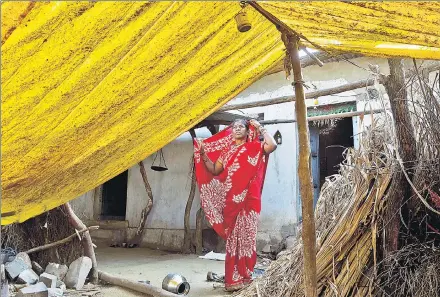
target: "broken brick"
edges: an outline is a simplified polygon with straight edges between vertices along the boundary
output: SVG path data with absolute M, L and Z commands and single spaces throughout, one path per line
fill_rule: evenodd
M 48 290 L 45 284 L 41 282 L 38 283 L 21 289 L 20 289 L 16 296 L 17 297 L 48 297 Z
M 59 280 L 63 280 L 66 275 L 68 271 L 68 267 L 66 265 L 62 265 L 54 263 L 49 263 L 46 267 L 45 272 L 52 275 L 56 276 Z
M 40 282 L 43 282 L 46 286 L 48 288 L 56 288 L 57 282 L 57 277 L 51 274 L 49 274 L 45 272 L 46 273 L 41 274 L 40 277 Z
M 88 257 L 84 256 L 79 258 L 70 264 L 69 269 L 64 281 L 68 288 L 74 288 L 77 290 L 81 289 L 84 285 L 86 279 L 92 267 L 92 260 Z
M 45 272 L 44 271 L 44 270 L 37 262 L 33 261 L 31 262 L 32 264 L 32 269 L 38 274 L 36 275 L 40 275 Z
M 31 269 L 27 269 L 22 272 L 19 275 L 17 279 L 17 283 L 23 284 L 27 284 L 32 285 L 38 282 L 39 278 L 37 274 Z
M 5 269 L 8 275 L 11 280 L 15 280 L 22 272 L 28 269 L 28 267 L 26 263 L 22 260 L 18 258 L 16 258 L 11 262 L 9 262 L 5 264 Z
M 48 288 L 48 297 L 62 297 L 63 295 L 63 290 L 58 288 Z
M 21 259 L 28 267 L 30 269 L 32 268 L 32 264 L 30 258 L 28 254 L 24 252 L 21 252 L 16 255 L 16 259 Z

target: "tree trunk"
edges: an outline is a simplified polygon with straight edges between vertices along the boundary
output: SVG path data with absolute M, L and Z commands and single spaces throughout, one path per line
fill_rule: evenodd
M 303 218 L 302 231 L 304 263 L 304 284 L 306 297 L 317 297 L 317 292 L 316 254 L 316 242 L 315 225 L 313 203 L 313 190 L 312 181 L 309 158 L 311 153 L 310 148 L 308 123 L 307 120 L 307 108 L 305 102 L 305 98 L 301 68 L 298 47 L 299 38 L 288 33 L 286 35 L 283 31 L 282 37 L 288 52 L 292 66 L 294 78 L 295 99 L 295 111 L 298 129 L 299 149 L 299 155 L 298 174 L 302 205 L 302 214 Z
M 141 215 L 140 221 L 135 235 L 130 242 L 129 247 L 139 246 L 142 240 L 142 238 L 147 218 L 153 206 L 153 196 L 151 187 L 148 181 L 146 171 L 144 166 L 143 161 L 139 161 L 140 171 L 148 197 L 148 201 L 146 207 L 142 210 Z
M 89 274 L 90 280 L 93 284 L 97 284 L 98 280 L 98 273 L 97 262 L 95 254 L 93 245 L 89 231 L 85 231 L 83 236 L 82 243 L 84 251 L 84 255 L 88 257 L 92 260 L 92 268 Z M 87 226 L 77 217 L 69 203 L 68 202 L 63 205 L 63 208 L 67 215 L 70 223 L 75 229 L 80 230 L 87 229 Z
M 413 169 L 416 164 L 416 143 L 407 102 L 407 92 L 405 82 L 405 75 L 402 59 L 389 59 L 390 74 L 384 84 L 389 97 L 390 105 L 394 120 L 394 124 L 399 154 L 411 180 L 413 176 Z M 411 189 L 403 174 L 399 171 L 395 175 L 392 182 L 388 199 L 388 204 L 385 213 L 385 237 L 384 241 L 385 245 L 385 256 L 392 252 L 397 250 L 399 246 L 400 216 L 400 210 L 405 199 L 410 197 Z

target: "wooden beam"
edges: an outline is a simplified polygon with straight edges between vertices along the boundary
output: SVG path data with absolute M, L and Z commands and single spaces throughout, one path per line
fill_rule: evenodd
M 324 115 L 309 117 L 308 116 L 307 121 L 311 121 L 326 120 L 331 119 L 342 118 L 358 116 L 370 114 L 373 114 L 385 112 L 385 110 L 381 109 L 376 109 L 372 110 L 358 111 L 342 113 L 334 114 Z M 291 123 L 295 123 L 298 121 L 294 119 L 278 119 L 276 120 L 270 120 L 262 121 L 259 123 L 266 125 L 278 124 Z
M 356 89 L 365 88 L 374 84 L 374 79 L 365 79 L 335 87 L 314 91 L 306 93 L 305 96 L 306 99 L 311 99 L 326 96 L 338 94 L 343 92 L 355 90 Z M 262 100 L 249 102 L 245 103 L 231 104 L 226 105 L 219 109 L 219 111 L 224 111 L 244 109 L 249 108 L 266 106 L 285 103 L 295 101 L 295 95 L 291 96 L 284 96 Z M 434 62 L 426 66 L 420 68 L 419 71 L 423 71 L 432 72 L 440 70 L 440 62 Z M 384 77 L 380 75 L 378 79 L 379 84 L 384 84 Z M 407 76 L 414 75 L 414 70 L 406 70 Z
M 207 128 L 212 132 L 213 130 L 208 126 L 224 125 L 228 126 L 227 125 L 231 124 L 234 120 L 239 119 L 244 119 L 249 120 L 253 118 L 247 115 L 238 114 L 220 111 L 217 111 L 198 123 L 193 127 L 189 130 L 205 127 L 209 127 Z M 214 134 L 218 132 L 219 131 L 212 133 Z
M 299 145 L 299 151 L 298 174 L 302 206 L 302 215 L 303 219 L 302 228 L 303 252 L 304 266 L 304 287 L 305 297 L 317 297 L 317 291 L 316 253 L 316 236 L 313 203 L 313 190 L 310 163 L 310 147 L 309 134 L 307 120 L 307 108 L 305 102 L 305 95 L 303 85 L 303 80 L 298 47 L 299 37 L 294 35 L 289 32 L 282 31 L 282 37 L 289 55 L 293 70 L 295 95 L 297 99 L 295 102 L 295 112 L 297 121 Z
M 374 84 L 374 79 L 365 79 L 335 87 L 319 90 L 311 92 L 305 93 L 305 99 L 311 99 L 320 97 L 325 96 L 337 94 L 344 92 L 366 87 Z M 249 103 L 230 104 L 223 106 L 220 110 L 222 111 L 244 109 L 249 108 L 266 106 L 285 103 L 295 101 L 296 97 L 295 95 L 291 96 L 284 96 L 268 99 L 256 101 L 248 102 Z

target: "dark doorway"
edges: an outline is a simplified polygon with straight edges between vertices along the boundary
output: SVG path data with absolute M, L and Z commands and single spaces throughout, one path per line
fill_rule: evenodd
M 125 220 L 127 197 L 127 191 L 128 171 L 126 171 L 104 183 L 103 187 L 102 196 L 102 206 L 101 219 L 108 220 Z
M 310 163 L 312 176 L 314 195 L 314 208 L 319 198 L 320 191 L 326 177 L 338 173 L 339 169 L 339 166 L 344 159 L 344 155 L 343 154 L 346 149 L 354 146 L 353 131 L 353 125 L 352 118 L 342 118 L 330 123 L 323 123 L 309 122 L 310 144 L 311 154 Z M 302 221 L 300 188 L 298 178 L 298 215 L 299 221 Z M 298 139 L 296 144 L 299 144 Z
M 338 173 L 340 165 L 344 159 L 343 152 L 349 147 L 354 147 L 353 130 L 353 126 L 352 117 L 344 118 L 337 120 L 331 128 L 321 129 L 319 137 L 320 173 L 320 184 L 322 187 L 326 177 Z

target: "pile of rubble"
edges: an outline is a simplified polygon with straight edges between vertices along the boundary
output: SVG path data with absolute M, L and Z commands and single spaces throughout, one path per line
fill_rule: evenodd
M 265 245 L 263 249 L 261 251 L 257 252 L 257 254 L 260 258 L 274 260 L 278 259 L 278 258 L 287 253 L 287 251 L 292 249 L 297 243 L 298 237 L 297 235 L 291 235 L 286 237 L 283 240 L 277 244 L 272 245 L 270 244 Z
M 22 253 L 13 256 L 2 253 L 1 263 L 1 297 L 15 296 L 18 297 L 59 297 L 63 296 L 67 289 L 81 290 L 84 286 L 87 277 L 92 267 L 92 262 L 90 258 L 86 257 L 81 257 L 72 262 L 69 266 L 53 263 L 49 263 L 45 269 L 35 262 L 30 259 L 27 253 Z

